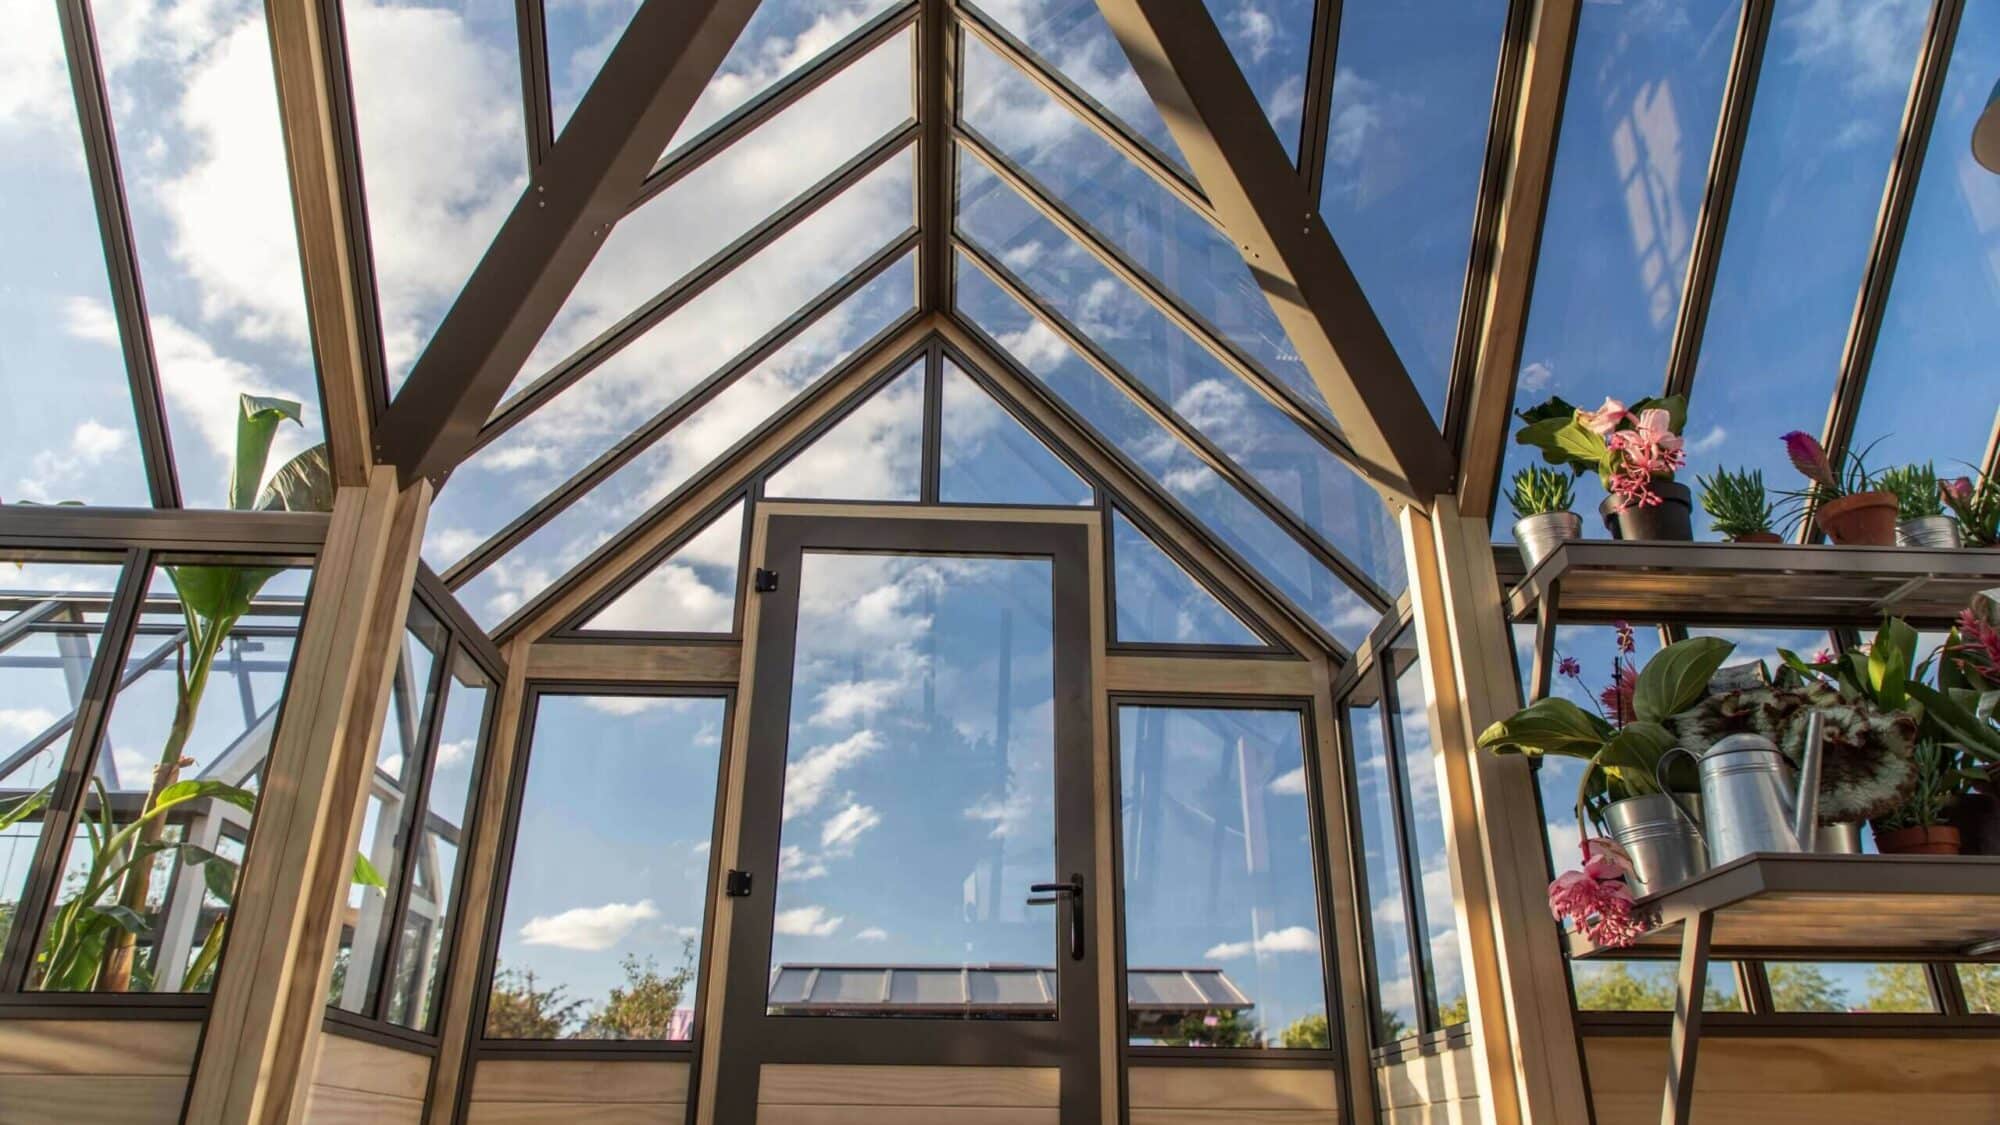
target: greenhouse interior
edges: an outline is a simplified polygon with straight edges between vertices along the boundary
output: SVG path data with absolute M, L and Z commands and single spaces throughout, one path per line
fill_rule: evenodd
M 2000 0 L 0 0 L 0 769 L 0 1124 L 1079 1125 L 2000 1123 Z

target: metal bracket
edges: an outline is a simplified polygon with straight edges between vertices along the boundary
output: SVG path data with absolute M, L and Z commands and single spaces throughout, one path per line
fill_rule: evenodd
M 724 892 L 726 897 L 737 898 L 747 897 L 751 894 L 752 882 L 752 877 L 749 872 L 738 869 L 731 869 L 726 872 Z
M 773 592 L 779 588 L 779 576 L 778 572 L 761 568 L 754 571 L 753 590 L 759 593 Z

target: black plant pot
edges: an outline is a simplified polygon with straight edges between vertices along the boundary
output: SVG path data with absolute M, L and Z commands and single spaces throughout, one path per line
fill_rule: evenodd
M 1692 493 L 1688 487 L 1674 480 L 1653 483 L 1653 490 L 1662 500 L 1657 506 L 1634 506 L 1622 511 L 1617 510 L 1617 497 L 1607 497 L 1599 506 L 1600 515 L 1613 538 L 1621 540 L 1652 540 L 1691 541 L 1693 535 L 1691 523 Z

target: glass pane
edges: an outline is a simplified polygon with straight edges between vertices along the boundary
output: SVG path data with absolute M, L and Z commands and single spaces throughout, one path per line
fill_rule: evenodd
M 1727 0 L 1692 0 L 1679 4 L 1589 4 L 1582 8 L 1516 393 L 1517 409 L 1557 395 L 1590 409 L 1608 395 L 1628 402 L 1660 392 L 1683 285 L 1740 4 Z M 1724 415 L 1695 397 L 1687 429 L 1697 440 Z M 1578 480 L 1576 510 L 1590 516 L 1604 494 L 1594 474 Z M 1505 465 L 1508 474 L 1540 459 L 1535 450 L 1509 442 Z M 1496 538 L 1511 535 L 1511 521 L 1496 523 Z
M 911 117 L 910 34 L 905 32 L 875 49 L 676 184 L 645 202 L 618 222 L 526 362 L 521 378 L 537 376 L 584 348 L 721 249 Z M 861 238 L 865 248 L 880 245 L 884 238 Z
M 1673 1011 L 1676 986 L 1676 964 L 1670 961 L 1578 961 L 1570 963 L 1576 1008 L 1581 1011 Z M 1709 965 L 1703 1000 L 1704 1011 L 1744 1011 L 1733 963 L 1719 962 Z
M 402 917 L 396 965 L 391 977 L 386 1016 L 392 1023 L 420 1030 L 428 1029 L 435 1009 L 455 901 L 456 863 L 473 810 L 473 779 L 483 749 L 480 741 L 491 685 L 484 671 L 461 649 L 454 653 L 426 799 L 425 827 L 419 835 L 409 900 Z
M 924 364 L 920 359 L 816 439 L 766 481 L 764 491 L 769 497 L 868 500 L 919 500 L 923 455 L 924 401 Z
M 1120 707 L 1119 726 L 1124 925 L 1128 972 L 1181 968 L 1220 1003 L 1198 997 L 1129 1004 L 1127 1033 L 1132 1043 L 1214 1047 L 1330 1048 L 1303 729 L 1299 714 L 1287 711 Z
M 549 696 L 538 700 L 506 895 L 496 970 L 488 1000 L 485 1036 L 496 1039 L 684 1040 L 691 1038 L 698 942 L 704 920 L 715 795 L 725 708 L 723 699 L 649 696 Z
M 1113 512 L 1113 549 L 1115 605 L 1115 639 L 1122 642 L 1181 644 L 1263 645 L 1261 639 L 1163 550 L 1118 511 Z
M 412 814 L 411 802 L 424 750 L 423 736 L 436 701 L 430 696 L 433 667 L 448 641 L 444 627 L 421 604 L 413 601 L 368 790 L 358 850 L 382 879 L 379 887 L 359 880 L 349 885 L 328 986 L 330 1004 L 349 1012 L 372 1014 L 378 971 L 391 939 L 390 919 L 386 916 L 392 906 Z
M 729 633 L 733 631 L 739 564 L 742 548 L 744 506 L 740 500 L 646 573 L 579 628 L 586 631 L 688 633 Z
M 281 425 L 269 464 L 275 467 L 321 440 L 317 387 L 265 8 L 258 0 L 162 4 L 141 0 L 101 0 L 93 4 L 147 305 L 184 500 L 189 507 L 225 507 L 241 392 L 277 396 L 305 404 L 304 425 Z M 69 322 L 93 333 L 109 332 L 109 311 L 78 307 Z
M 1030 51 L 1174 162 L 1186 166 L 1172 135 L 1100 12 L 1096 0 L 1039 0 L 1028 4 L 1001 2 L 980 6 L 981 14 L 1028 47 Z M 967 82 L 965 95 L 972 96 L 978 92 Z
M 0 594 L 0 699 L 0 821 L 14 821 L 0 831 L 0 948 L 13 926 L 43 824 L 42 809 L 61 768 L 72 725 L 102 635 L 105 603 L 122 570 L 116 565 L 59 565 L 27 563 L 0 555 L 0 574 L 6 575 Z
M 1776 5 L 1705 333 L 1693 398 L 1699 421 L 1687 435 L 1700 474 L 1722 467 L 1760 469 L 1769 489 L 1800 487 L 1804 483 L 1785 457 L 1779 435 L 1797 428 L 1818 434 L 1827 414 L 1891 159 L 1927 9 L 1921 4 L 1882 4 L 1834 21 L 1812 0 L 1789 0 Z M 1983 427 L 1976 446 L 1952 454 L 1977 459 L 1985 440 Z M 1935 335 L 1940 321 L 1927 315 L 1927 333 Z M 1707 515 L 1696 507 L 1697 528 L 1706 527 Z M 1964 144 L 1940 145 L 1956 155 Z M 1864 420 L 1865 439 L 1878 434 Z
M 1430 994 L 1427 999 L 1439 1027 L 1462 1023 L 1470 1017 L 1461 963 L 1460 940 L 1456 930 L 1455 903 L 1443 822 L 1439 765 L 1429 725 L 1423 664 L 1407 637 L 1398 642 L 1396 657 L 1410 661 L 1395 683 L 1400 742 L 1400 783 L 1414 857 L 1410 857 L 1420 881 L 1416 901 L 1427 947 L 1419 952 L 1427 964 Z
M 1364 896 L 1369 916 L 1375 1001 L 1374 1040 L 1378 1045 L 1419 1034 L 1415 989 L 1400 843 L 1396 833 L 1396 791 L 1384 735 L 1382 705 L 1378 701 L 1345 710 L 1356 788 L 1356 798 L 1363 855 Z
M 1358 646 L 1380 620 L 1380 614 L 1144 411 L 1066 345 L 1048 327 L 977 269 L 961 265 L 955 293 L 959 313 L 993 340 L 1110 444 L 1131 458 L 1165 490 L 1185 504 L 1210 532 L 1238 552 L 1280 592 L 1345 646 Z
M 939 499 L 945 503 L 1056 505 L 1090 505 L 1094 492 L 1061 458 L 947 358 L 942 374 Z
M 1969 0 L 1964 10 L 1870 372 L 1856 430 L 1860 443 L 1883 439 L 1868 459 L 1873 466 L 1933 459 L 1940 471 L 1982 461 L 2000 398 L 1989 378 L 1967 379 L 1968 373 L 1990 373 L 2000 342 L 2000 246 L 2000 177 L 1975 163 L 1968 139 L 2000 72 L 2000 0 Z
M 863 963 L 914 974 L 907 984 L 921 990 L 925 972 L 1055 966 L 1058 910 L 1027 904 L 1030 884 L 1055 878 L 1052 565 L 1047 559 L 936 558 L 808 552 L 802 560 L 773 946 L 772 1013 L 835 1012 L 961 1018 L 1002 1015 L 1054 1017 L 1054 997 L 1000 1005 L 949 992 L 922 1002 L 882 998 L 882 991 L 844 992 L 841 974 L 821 974 L 814 988 L 786 999 L 786 973 Z
M 834 309 L 620 469 L 607 476 L 528 539 L 457 592 L 475 621 L 490 629 L 600 545 L 680 487 L 759 426 L 796 401 L 831 370 L 914 308 L 914 256 L 906 256 L 881 276 Z M 508 466 L 490 465 L 482 473 L 477 456 L 457 470 L 433 510 L 432 532 L 427 533 L 426 553 L 456 558 L 484 537 L 469 527 L 491 519 L 494 505 L 505 515 L 545 493 L 548 487 L 514 478 Z M 616 392 L 579 404 L 590 415 L 611 418 L 620 416 Z M 554 414 L 560 398 L 518 429 L 536 428 L 544 416 L 551 417 L 546 436 L 553 441 L 567 440 Z M 440 515 L 446 501 L 464 487 L 465 502 Z M 907 221 L 909 184 L 905 179 L 898 222 Z M 621 437 L 634 419 L 627 412 L 616 425 Z M 720 342 L 698 333 L 692 337 L 708 349 Z M 724 334 L 712 320 L 705 326 L 719 335 Z
M 2000 1015 L 2000 966 L 1966 964 L 1957 966 L 1960 985 L 1965 997 L 1967 1010 L 1976 1014 Z
M 264 759 L 271 747 L 290 670 L 304 598 L 280 591 L 298 588 L 307 572 L 210 565 L 156 571 L 110 712 L 106 736 L 96 750 L 94 775 L 109 803 L 94 788 L 81 810 L 90 826 L 79 825 L 30 974 L 29 987 L 48 991 L 193 992 L 211 989 L 232 906 L 244 843 L 250 836 Z M 122 846 L 106 851 L 101 842 L 128 829 L 136 846 L 153 849 L 150 859 L 121 868 Z M 249 591 L 249 612 L 233 617 L 231 601 Z M 185 631 L 190 616 L 200 632 L 191 642 Z
M 1344 4 L 1339 10 L 1339 37 L 1320 206 L 1322 215 L 1435 419 L 1442 416 L 1470 250 L 1471 228 L 1484 161 L 1496 66 L 1507 10 L 1504 4 L 1438 0 L 1407 0 L 1393 4 Z
M 43 0 L 0 0 L 0 18 L 8 30 L 0 61 L 7 85 L 0 93 L 0 245 L 9 248 L 0 273 L 0 337 L 8 341 L 0 359 L 0 388 L 9 406 L 0 416 L 0 499 L 144 506 L 150 502 L 134 422 L 132 405 L 62 40 L 58 6 Z
M 1286 150 L 1296 163 L 1298 157 L 1307 61 L 1313 35 L 1315 0 L 1205 0 L 1208 11 Z
M 1914 964 L 1878 964 L 1774 962 L 1765 965 L 1774 1011 L 1796 1013 L 1885 1012 L 1894 1013 L 1931 1012 L 1937 1009 L 1923 966 Z
M 397 389 L 525 188 L 528 172 L 514 4 L 499 0 L 448 4 L 432 0 L 390 0 L 386 3 L 341 1 L 367 205 L 367 215 L 389 385 Z M 412 97 L 411 75 L 423 75 L 422 97 Z

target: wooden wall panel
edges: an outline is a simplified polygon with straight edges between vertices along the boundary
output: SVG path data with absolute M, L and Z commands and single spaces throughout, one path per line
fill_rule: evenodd
M 150 1021 L 116 1020 L 0 1020 L 0 1125 L 22 1125 L 58 1121 L 82 1125 L 171 1125 L 179 1120 L 202 1026 L 196 1021 Z
M 1467 1046 L 1376 1067 L 1376 1085 L 1383 1121 L 1392 1125 L 1429 1125 L 1433 1123 L 1480 1122 L 1482 1106 L 1477 1089 L 1476 1056 Z
M 1703 1040 L 1697 1068 L 1696 1119 L 1707 1125 L 1830 1125 L 1837 1122 L 1926 1121 L 1964 1125 L 2000 1125 L 2000 1040 L 1989 1038 L 1839 1038 L 1708 1037 Z M 1665 1037 L 1589 1037 L 1584 1042 L 1597 1125 L 1649 1125 L 1658 1121 L 1668 1053 Z
M 948 1119 L 956 1125 L 1057 1125 L 1061 1074 L 1053 1068 L 953 1066 L 862 1066 L 767 1064 L 759 1070 L 758 1125 L 922 1125 Z
M 1248 1125 L 1323 1125 L 1340 1121 L 1339 1098 L 1334 1072 L 1319 1069 L 1132 1066 L 1128 1071 L 1129 1125 L 1222 1125 L 1227 1122 Z
M 555 1121 L 568 1125 L 656 1125 L 683 1121 L 689 1086 L 689 1067 L 684 1062 L 655 1060 L 480 1060 L 473 1072 L 467 1125 L 518 1125 Z
M 432 1060 L 428 1055 L 325 1032 L 305 1112 L 307 1125 L 414 1125 L 422 1119 Z

